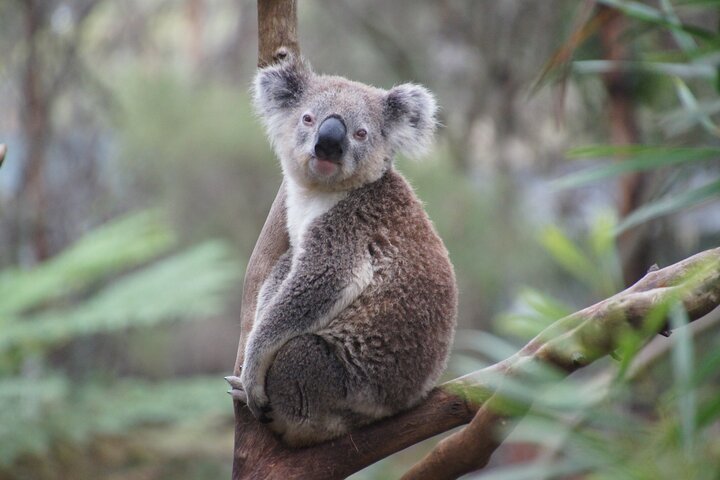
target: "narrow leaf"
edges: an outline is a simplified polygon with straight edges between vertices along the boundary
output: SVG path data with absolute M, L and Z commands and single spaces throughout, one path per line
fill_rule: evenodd
M 598 146 L 594 147 L 585 147 L 569 151 L 568 155 L 572 157 L 606 156 L 615 155 L 619 156 L 628 155 L 619 161 L 584 170 L 563 177 L 551 183 L 554 189 L 562 189 L 576 187 L 601 180 L 633 172 L 653 170 L 659 168 L 712 160 L 720 157 L 720 149 L 711 147 L 699 148 L 642 146 L 624 147 L 617 147 Z
M 696 393 L 691 381 L 694 365 L 694 350 L 690 330 L 686 327 L 689 320 L 686 312 L 681 303 L 677 302 L 670 311 L 670 321 L 674 331 L 674 347 L 672 353 L 672 360 L 675 384 L 678 394 L 678 411 L 680 419 L 683 445 L 686 455 L 690 456 L 694 448 L 694 439 L 697 417 L 697 404 Z
M 620 233 L 628 229 L 637 225 L 674 212 L 696 206 L 706 202 L 720 199 L 720 179 L 698 188 L 675 196 L 667 197 L 646 205 L 636 210 L 626 217 L 617 227 L 616 233 Z

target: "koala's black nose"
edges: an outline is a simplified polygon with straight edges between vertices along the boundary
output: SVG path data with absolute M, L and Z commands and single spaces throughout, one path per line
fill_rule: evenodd
M 336 116 L 330 116 L 321 123 L 318 132 L 318 136 L 316 144 L 314 148 L 316 156 L 320 159 L 325 160 L 339 161 L 343 153 L 343 146 L 345 138 L 347 132 L 344 124 L 340 118 Z

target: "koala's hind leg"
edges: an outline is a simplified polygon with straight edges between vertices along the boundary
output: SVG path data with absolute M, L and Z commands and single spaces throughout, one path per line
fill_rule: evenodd
M 279 351 L 266 377 L 266 389 L 272 408 L 272 422 L 268 425 L 283 437 L 284 442 L 292 446 L 301 446 L 321 442 L 343 434 L 356 423 L 354 419 L 355 415 L 345 409 L 347 372 L 325 340 L 320 336 L 312 334 L 305 334 L 289 340 Z

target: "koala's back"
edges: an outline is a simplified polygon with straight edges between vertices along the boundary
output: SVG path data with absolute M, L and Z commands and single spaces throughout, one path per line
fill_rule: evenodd
M 411 406 L 419 401 L 435 383 L 444 369 L 454 332 L 457 304 L 457 292 L 453 269 L 446 249 L 410 186 L 398 172 L 390 168 L 381 179 L 354 191 L 314 223 L 308 234 L 313 242 L 329 241 L 335 225 L 343 224 L 345 231 L 353 232 L 346 241 L 356 242 L 355 254 L 369 256 L 372 267 L 372 280 L 360 296 L 318 332 L 333 348 L 349 373 L 347 380 L 355 410 L 376 418 Z

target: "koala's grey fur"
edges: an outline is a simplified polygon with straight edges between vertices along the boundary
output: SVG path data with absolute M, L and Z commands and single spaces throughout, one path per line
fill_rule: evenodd
M 229 380 L 257 418 L 267 423 L 292 447 L 329 440 L 353 428 L 406 409 L 418 403 L 433 386 L 444 369 L 454 333 L 457 299 L 455 276 L 446 249 L 408 183 L 393 167 L 393 156 L 399 152 L 419 155 L 429 146 L 435 127 L 435 100 L 425 88 L 407 83 L 386 91 L 338 77 L 314 74 L 301 60 L 291 60 L 283 64 L 259 70 L 254 87 L 255 104 L 280 159 L 288 188 L 287 223 L 292 248 L 280 258 L 259 294 L 255 321 L 247 344 L 241 378 Z M 333 114 L 348 127 L 344 153 L 338 164 L 323 167 L 313 151 L 319 124 Z

